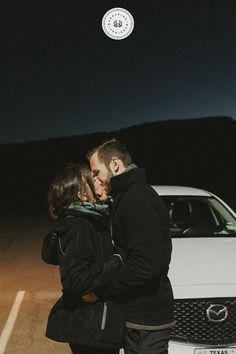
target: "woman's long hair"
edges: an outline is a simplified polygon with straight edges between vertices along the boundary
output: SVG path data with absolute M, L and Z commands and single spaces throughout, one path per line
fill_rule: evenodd
M 50 186 L 48 194 L 48 207 L 49 213 L 53 218 L 57 218 L 61 211 L 70 204 L 79 200 L 83 201 L 85 193 L 87 193 L 89 188 L 93 197 L 93 200 L 87 200 L 93 202 L 97 200 L 92 176 L 90 170 L 86 164 L 73 164 L 71 163 L 66 166 L 66 168 L 55 176 Z M 79 199 L 78 192 L 80 196 Z

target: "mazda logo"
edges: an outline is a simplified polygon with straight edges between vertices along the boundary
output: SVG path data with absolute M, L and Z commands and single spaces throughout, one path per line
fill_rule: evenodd
M 222 322 L 226 320 L 228 316 L 228 310 L 226 306 L 219 304 L 211 304 L 207 310 L 207 317 L 210 322 Z

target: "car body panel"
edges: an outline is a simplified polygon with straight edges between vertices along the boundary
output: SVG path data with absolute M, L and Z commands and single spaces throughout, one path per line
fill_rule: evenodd
M 236 299 L 236 237 L 235 233 L 230 234 L 224 233 L 201 234 L 196 236 L 182 232 L 180 236 L 173 233 L 172 241 L 173 247 L 172 257 L 170 266 L 169 275 L 173 287 L 174 297 L 177 302 L 184 300 L 184 304 L 192 301 L 201 303 L 205 299 L 209 299 L 215 303 L 224 304 L 227 299 Z M 220 353 L 229 354 L 236 353 L 236 343 L 229 342 L 226 346 L 218 342 L 217 345 L 209 345 L 209 337 L 206 344 L 191 343 L 188 341 L 176 341 L 174 337 L 169 343 L 169 354 L 197 354 Z M 178 186 L 152 186 L 157 193 L 162 197 L 180 196 L 180 199 L 187 197 L 196 197 L 216 198 L 236 220 L 236 214 L 222 199 L 207 191 L 197 188 Z M 198 324 L 194 322 L 193 328 Z M 231 320 L 234 321 L 234 314 Z M 236 318 L 234 323 L 236 326 Z
M 162 185 L 160 186 L 152 186 L 155 191 L 160 195 L 172 195 L 199 196 L 209 196 L 212 194 L 207 191 L 200 189 L 192 187 L 178 186 L 168 186 Z
M 206 238 L 172 238 L 173 247 L 172 258 L 170 266 L 169 276 L 173 286 L 174 294 L 175 298 L 179 298 L 231 296 L 236 296 L 236 256 L 236 237 L 226 237 L 218 238 L 214 237 L 214 239 Z M 227 257 L 223 256 L 227 253 Z

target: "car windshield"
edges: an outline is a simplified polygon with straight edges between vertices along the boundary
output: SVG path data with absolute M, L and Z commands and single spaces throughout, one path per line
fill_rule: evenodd
M 186 196 L 161 196 L 169 211 L 170 221 L 170 229 L 172 237 L 220 237 L 229 236 L 236 237 L 236 218 L 226 209 L 227 208 L 214 197 Z

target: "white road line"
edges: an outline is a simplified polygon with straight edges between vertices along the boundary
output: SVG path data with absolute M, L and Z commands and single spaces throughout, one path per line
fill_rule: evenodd
M 19 310 L 25 294 L 25 291 L 18 291 L 14 302 L 9 315 L 7 321 L 3 330 L 0 337 L 0 354 L 2 354 L 4 353 L 9 339 L 15 323 Z

